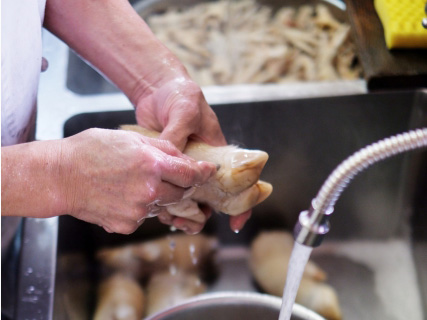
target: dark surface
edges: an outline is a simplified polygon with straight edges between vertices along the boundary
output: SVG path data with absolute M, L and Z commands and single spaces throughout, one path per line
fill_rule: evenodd
M 358 52 L 359 58 L 362 64 L 369 90 L 384 90 L 408 88 L 423 88 L 427 87 L 427 50 L 423 49 L 396 49 L 390 50 L 386 47 L 383 27 L 375 9 L 373 0 L 346 0 L 347 11 Z M 422 5 L 419 10 L 425 10 Z

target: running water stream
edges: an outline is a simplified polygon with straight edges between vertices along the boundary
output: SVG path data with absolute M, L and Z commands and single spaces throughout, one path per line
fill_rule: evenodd
M 281 308 L 279 316 L 279 320 L 289 320 L 292 314 L 292 310 L 295 300 L 297 293 L 304 271 L 306 265 L 312 251 L 312 247 L 306 246 L 295 242 L 294 245 L 289 262 L 286 281 L 284 289 Z

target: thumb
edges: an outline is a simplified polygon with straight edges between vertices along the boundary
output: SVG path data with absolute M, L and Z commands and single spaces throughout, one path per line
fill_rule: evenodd
M 192 132 L 189 127 L 184 127 L 180 126 L 175 123 L 171 123 L 166 126 L 162 132 L 159 137 L 161 139 L 168 140 L 174 144 L 180 151 L 183 151 L 187 143 L 190 134 L 191 136 Z

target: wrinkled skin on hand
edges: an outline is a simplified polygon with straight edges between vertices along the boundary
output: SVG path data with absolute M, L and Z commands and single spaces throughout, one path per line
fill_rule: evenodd
M 138 99 L 136 99 L 136 117 L 138 124 L 146 128 L 161 132 L 160 139 L 169 140 L 182 151 L 186 144 L 188 139 L 193 139 L 197 141 L 202 141 L 210 145 L 217 146 L 226 145 L 226 141 L 221 129 L 216 115 L 206 101 L 200 87 L 187 77 L 177 77 L 170 81 L 166 82 L 158 88 L 152 88 Z M 211 209 L 207 207 L 200 208 L 205 213 L 206 218 L 205 222 L 198 223 L 181 217 L 176 217 L 172 216 L 166 212 L 162 212 L 159 216 L 160 221 L 166 224 L 172 225 L 190 234 L 199 233 L 203 227 L 206 221 L 211 215 Z M 251 214 L 251 210 L 249 210 L 237 216 L 230 217 L 230 227 L 233 231 L 237 231 L 241 230 Z
M 134 133 L 117 130 L 89 129 L 79 134 L 63 140 L 61 176 L 68 178 L 63 184 L 66 197 L 66 212 L 78 218 L 101 226 L 107 231 L 128 234 L 133 232 L 147 217 L 160 214 L 165 210 L 162 205 L 178 202 L 182 199 L 186 190 L 194 185 L 203 184 L 216 170 L 215 165 L 205 162 L 197 162 L 184 155 L 171 143 L 165 140 L 146 138 Z
M 210 145 L 216 146 L 225 145 L 226 141 L 221 130 L 216 114 L 207 103 L 199 86 L 192 81 L 183 77 L 179 77 L 166 83 L 147 96 L 139 100 L 136 106 L 136 116 L 138 124 L 146 128 L 161 132 L 160 139 L 165 139 L 170 141 L 177 146 L 180 150 L 184 149 L 188 138 L 204 142 Z

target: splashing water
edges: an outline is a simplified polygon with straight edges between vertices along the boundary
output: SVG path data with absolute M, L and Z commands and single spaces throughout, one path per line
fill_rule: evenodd
M 198 258 L 196 254 L 195 253 L 195 246 L 193 243 L 189 245 L 189 250 L 192 263 L 192 264 L 196 266 L 198 262 Z
M 169 265 L 169 271 L 171 275 L 176 275 L 177 271 L 177 268 L 175 262 L 174 263 L 176 245 L 177 245 L 175 240 L 170 236 L 168 236 L 169 244 L 169 250 L 170 248 L 169 257 L 170 260 Z
M 291 318 L 292 310 L 295 300 L 296 296 L 304 271 L 306 265 L 312 251 L 312 247 L 305 246 L 296 242 L 295 242 L 289 262 L 287 276 L 283 294 L 281 310 L 279 316 L 279 320 L 288 320 Z

